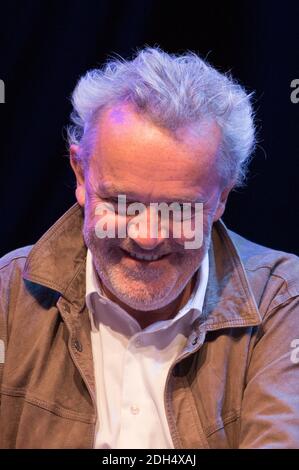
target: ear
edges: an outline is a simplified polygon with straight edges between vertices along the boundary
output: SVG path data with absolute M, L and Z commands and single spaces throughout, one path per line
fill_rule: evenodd
M 80 162 L 79 155 L 80 149 L 79 145 L 71 144 L 70 149 L 70 163 L 76 177 L 76 190 L 75 192 L 77 201 L 81 207 L 83 207 L 85 203 L 85 190 L 84 171 Z
M 219 199 L 218 206 L 214 215 L 213 222 L 215 222 L 220 218 L 221 218 L 225 210 L 226 204 L 228 197 L 228 196 L 234 185 L 232 183 L 224 188 L 221 194 Z

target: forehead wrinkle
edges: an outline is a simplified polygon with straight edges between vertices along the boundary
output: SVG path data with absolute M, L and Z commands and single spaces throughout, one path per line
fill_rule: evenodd
M 127 200 L 131 201 L 158 202 L 163 202 L 167 203 L 178 202 L 182 203 L 184 202 L 188 203 L 201 202 L 205 202 L 206 198 L 198 192 L 196 196 L 191 194 L 179 195 L 177 192 L 172 195 L 167 195 L 156 197 L 152 197 L 143 193 L 138 193 L 134 191 L 130 190 L 129 191 L 117 186 L 112 183 L 107 183 L 103 185 L 103 181 L 98 184 L 98 189 L 100 193 L 103 197 L 111 198 L 115 198 L 119 195 L 126 195 Z
M 135 171 L 137 176 L 148 179 L 149 165 L 152 177 L 157 181 L 161 181 L 165 178 L 164 171 L 168 170 L 169 164 L 174 158 L 177 162 L 177 171 L 184 175 L 184 164 L 191 163 L 202 163 L 201 171 L 207 172 L 213 160 L 209 162 L 206 155 L 215 154 L 215 130 L 210 122 L 211 137 L 212 143 L 208 137 L 209 134 L 194 142 L 186 129 L 180 139 L 176 139 L 174 135 L 147 121 L 129 108 L 122 106 L 118 106 L 109 109 L 101 116 L 99 124 L 99 133 L 96 145 L 96 153 L 111 157 L 98 162 L 102 170 L 107 170 L 118 178 L 119 172 L 125 170 L 130 172 Z M 143 168 L 143 158 L 148 164 Z M 159 168 L 156 168 L 158 154 L 158 158 Z M 117 169 L 116 162 L 122 167 Z M 176 174 L 171 178 L 177 178 Z
M 215 134 L 203 136 L 195 144 L 187 133 L 182 135 L 183 139 L 179 141 L 164 133 L 158 128 L 129 112 L 118 107 L 116 107 L 101 116 L 97 143 L 93 158 L 93 171 L 91 177 L 93 184 L 94 191 L 99 191 L 103 197 L 115 197 L 119 194 L 124 194 L 132 200 L 147 201 L 197 201 L 200 194 L 206 197 L 209 190 L 209 180 L 214 178 L 217 172 L 213 171 L 214 153 L 218 143 Z M 110 122 L 112 120 L 120 121 L 121 125 Z

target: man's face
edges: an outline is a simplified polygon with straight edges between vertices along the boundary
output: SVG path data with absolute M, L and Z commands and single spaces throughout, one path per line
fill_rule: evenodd
M 181 129 L 175 136 L 168 131 L 156 126 L 128 105 L 119 105 L 103 111 L 98 123 L 96 139 L 88 169 L 83 177 L 79 175 L 78 167 L 72 162 L 77 178 L 77 199 L 80 205 L 84 206 L 84 239 L 93 256 L 94 265 L 103 286 L 119 300 L 135 310 L 148 311 L 162 308 L 174 301 L 183 290 L 197 270 L 209 245 L 212 223 L 222 215 L 227 194 L 221 187 L 217 167 L 217 152 L 221 137 L 220 131 L 215 123 L 207 122 L 202 126 L 201 135 L 197 136 L 189 129 Z M 126 195 L 127 203 L 140 202 L 146 206 L 146 217 L 150 216 L 149 203 L 194 202 L 202 202 L 204 209 L 204 241 L 202 247 L 195 249 L 187 249 L 183 246 L 186 239 L 183 234 L 180 238 L 174 238 L 170 230 L 168 238 L 165 238 L 162 230 L 158 231 L 158 237 L 151 236 L 132 238 L 128 235 L 124 238 L 98 238 L 95 228 L 102 215 L 96 215 L 96 208 L 99 203 L 110 202 L 117 209 L 117 195 Z M 111 214 L 115 225 L 124 226 L 132 217 L 122 214 Z M 136 259 L 133 255 L 155 255 L 159 258 L 151 261 Z

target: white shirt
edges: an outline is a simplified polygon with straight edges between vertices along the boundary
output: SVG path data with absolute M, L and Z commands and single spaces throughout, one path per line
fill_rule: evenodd
M 206 254 L 198 271 L 196 284 L 190 297 L 185 306 L 179 310 L 175 317 L 169 320 L 155 322 L 142 330 L 137 321 L 118 305 L 106 297 L 102 290 L 95 271 L 90 250 L 87 250 L 86 271 L 86 300 L 91 322 L 91 337 L 96 389 L 96 395 L 98 416 L 94 448 L 130 449 L 145 448 L 143 449 L 174 448 L 164 408 L 164 392 L 166 380 L 169 369 L 183 349 L 192 330 L 193 321 L 201 314 L 208 278 L 208 254 Z

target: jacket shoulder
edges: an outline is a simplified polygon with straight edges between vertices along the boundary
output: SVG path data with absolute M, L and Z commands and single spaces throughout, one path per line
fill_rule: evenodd
M 29 245 L 14 250 L 9 252 L 2 257 L 0 259 L 0 271 L 4 269 L 7 265 L 8 266 L 15 261 L 21 264 L 23 264 L 26 260 L 30 252 L 34 245 Z
M 294 254 L 277 250 L 255 243 L 236 233 L 230 230 L 228 230 L 230 236 L 238 252 L 245 269 L 247 272 L 256 273 L 257 277 L 261 271 L 268 272 L 268 278 L 279 280 L 281 285 L 283 284 L 291 297 L 299 295 L 299 257 Z
M 4 285 L 4 281 L 9 281 L 12 275 L 17 272 L 22 273 L 25 263 L 30 252 L 34 245 L 29 245 L 14 250 L 6 254 L 0 258 L 0 284 Z

